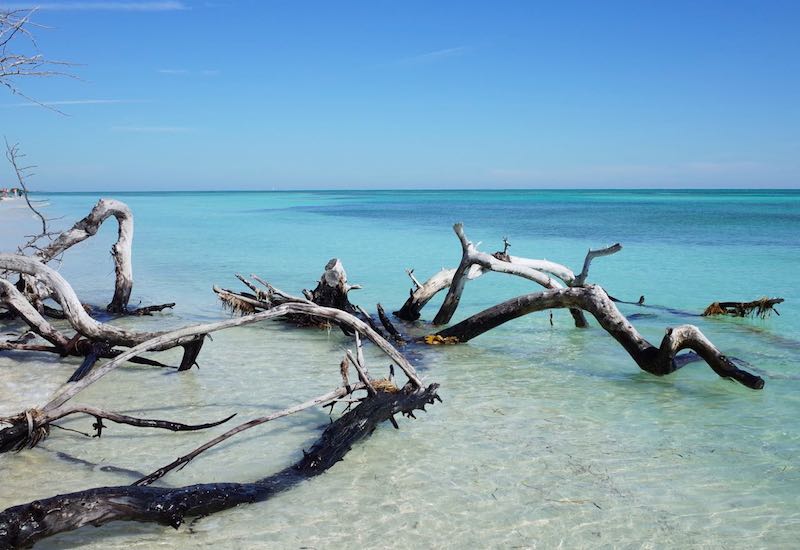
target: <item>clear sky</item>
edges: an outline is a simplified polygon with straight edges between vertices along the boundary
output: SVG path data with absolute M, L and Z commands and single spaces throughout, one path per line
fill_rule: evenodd
M 62 117 L 0 90 L 0 133 L 19 144 L 38 167 L 32 187 L 43 190 L 255 189 L 525 187 L 800 187 L 800 0 L 534 1 L 286 1 L 184 1 L 42 2 L 34 20 L 49 27 L 36 30 L 40 50 L 48 57 L 80 63 L 72 70 L 81 80 L 56 79 L 19 81 L 22 91 L 69 114 Z M 0 0 L 0 8 L 24 5 Z M 11 176 L 3 165 L 0 180 Z

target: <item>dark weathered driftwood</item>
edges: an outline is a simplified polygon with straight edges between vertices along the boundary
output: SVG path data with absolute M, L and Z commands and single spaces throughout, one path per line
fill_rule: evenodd
M 11 426 L 0 431 L 0 452 L 18 451 L 24 448 L 32 448 L 48 435 L 53 422 L 70 415 L 79 414 L 85 414 L 95 418 L 96 422 L 93 426 L 96 431 L 96 436 L 101 437 L 103 427 L 102 418 L 120 424 L 125 424 L 137 427 L 155 428 L 173 431 L 192 431 L 205 429 L 219 425 L 226 422 L 236 415 L 231 415 L 219 421 L 195 425 L 191 425 L 172 421 L 155 419 L 144 419 L 109 411 L 86 405 L 74 405 L 69 407 L 65 406 L 46 412 L 33 409 L 25 411 L 13 417 L 0 418 L 0 424 L 7 423 Z
M 397 342 L 401 343 L 405 343 L 405 339 L 403 337 L 386 314 L 384 309 L 379 302 L 376 307 L 378 314 L 379 319 L 386 330 Z
M 295 406 L 243 423 L 200 446 L 170 463 L 137 480 L 134 484 L 143 486 L 151 484 L 173 470 L 182 468 L 199 455 L 209 449 L 242 432 L 260 425 L 307 409 L 316 406 L 325 406 L 356 391 L 363 389 L 363 385 L 352 386 L 346 383 L 346 385 L 323 395 Z
M 329 425 L 308 452 L 304 452 L 301 460 L 277 473 L 253 483 L 209 483 L 176 488 L 161 488 L 138 485 L 96 488 L 39 500 L 9 508 L 0 513 L 0 548 L 14 548 L 30 546 L 44 538 L 87 525 L 99 526 L 112 521 L 129 521 L 152 522 L 177 528 L 189 517 L 208 515 L 241 504 L 263 501 L 305 479 L 321 474 L 341 460 L 354 444 L 371 434 L 380 423 L 394 418 L 397 413 L 411 416 L 414 410 L 423 410 L 438 397 L 436 383 L 422 389 L 411 384 L 396 393 L 378 392 Z
M 654 346 L 638 333 L 631 323 L 622 315 L 604 290 L 595 284 L 582 287 L 563 288 L 520 296 L 499 304 L 470 317 L 427 338 L 430 343 L 456 343 L 468 341 L 508 321 L 533 312 L 558 308 L 579 308 L 590 313 L 608 333 L 618 341 L 642 370 L 660 376 L 672 373 L 679 368 L 674 356 L 683 349 L 691 349 L 704 359 L 719 376 L 733 379 L 751 389 L 761 389 L 765 385 L 762 378 L 740 369 L 724 355 L 694 325 L 685 325 L 668 329 L 660 347 Z

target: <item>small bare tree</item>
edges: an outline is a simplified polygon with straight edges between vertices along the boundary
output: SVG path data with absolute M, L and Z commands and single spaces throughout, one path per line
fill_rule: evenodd
M 42 26 L 30 21 L 36 9 L 4 10 L 0 7 L 0 83 L 7 88 L 14 94 L 45 107 L 55 110 L 52 106 L 48 106 L 22 92 L 17 83 L 21 78 L 33 77 L 74 76 L 61 70 L 71 64 L 67 62 L 50 60 L 40 53 L 34 36 L 29 29 Z M 10 51 L 12 47 L 18 51 Z
M 29 29 L 33 27 L 43 27 L 30 20 L 37 9 L 26 9 L 4 10 L 0 8 L 0 83 L 13 93 L 34 103 L 64 115 L 64 113 L 25 94 L 18 85 L 19 80 L 26 77 L 42 77 L 63 76 L 72 77 L 74 76 L 59 69 L 71 65 L 67 62 L 49 60 L 40 53 L 33 33 Z M 32 203 L 28 194 L 27 179 L 32 176 L 33 166 L 26 166 L 22 164 L 25 154 L 21 152 L 18 143 L 11 144 L 5 139 L 6 157 L 13 170 L 28 207 L 41 222 L 41 232 L 26 237 L 27 241 L 19 246 L 19 253 L 31 249 L 38 249 L 37 243 L 42 239 L 51 237 L 47 219 Z

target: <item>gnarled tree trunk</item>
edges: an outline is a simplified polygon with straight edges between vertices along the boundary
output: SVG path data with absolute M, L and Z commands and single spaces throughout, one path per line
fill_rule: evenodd
M 555 308 L 578 308 L 590 313 L 608 333 L 618 341 L 642 370 L 660 376 L 672 373 L 679 368 L 674 356 L 682 349 L 691 349 L 698 353 L 719 376 L 733 379 L 751 389 L 761 389 L 765 385 L 762 378 L 740 369 L 708 340 L 697 327 L 688 324 L 668 330 L 659 348 L 647 341 L 619 311 L 614 303 L 599 285 L 586 286 L 551 290 L 520 296 L 491 307 L 437 333 L 432 341 L 451 343 L 466 342 L 504 323 L 530 313 Z

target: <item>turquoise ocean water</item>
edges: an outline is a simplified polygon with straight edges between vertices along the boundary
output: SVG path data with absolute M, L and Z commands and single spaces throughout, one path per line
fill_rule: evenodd
M 711 547 L 718 548 L 795 547 L 800 539 L 800 290 L 800 193 L 789 191 L 457 191 L 349 192 L 115 193 L 135 211 L 133 305 L 177 301 L 176 310 L 153 318 L 120 320 L 126 326 L 160 328 L 225 318 L 210 286 L 241 288 L 233 273 L 256 273 L 290 293 L 313 287 L 328 258 L 341 258 L 351 281 L 364 286 L 350 298 L 372 312 L 379 300 L 389 311 L 403 304 L 411 284 L 403 269 L 413 267 L 418 279 L 459 263 L 460 249 L 451 224 L 463 220 L 469 238 L 491 253 L 508 237 L 513 255 L 552 259 L 579 270 L 587 248 L 622 242 L 622 253 L 595 261 L 589 278 L 618 297 L 663 307 L 620 306 L 646 338 L 659 342 L 667 326 L 696 323 L 724 353 L 743 360 L 767 380 L 764 391 L 753 391 L 717 377 L 704 363 L 694 363 L 661 379 L 641 372 L 621 347 L 593 323 L 589 330 L 575 330 L 568 312 L 555 311 L 553 327 L 545 313 L 520 318 L 465 345 L 430 349 L 414 358 L 425 379 L 441 383 L 443 400 L 416 421 L 401 420 L 399 432 L 385 425 L 326 474 L 266 502 L 217 514 L 177 531 L 159 526 L 118 523 L 97 529 L 87 528 L 46 541 L 40 547 L 139 548 L 227 547 L 238 548 L 448 547 L 567 548 Z M 145 415 L 201 423 L 237 412 L 239 422 L 308 399 L 338 385 L 338 362 L 349 342 L 336 332 L 291 329 L 275 324 L 221 332 L 203 349 L 199 369 L 181 375 L 138 366 L 120 369 L 85 392 L 80 402 Z M 148 473 L 224 430 L 176 434 L 113 426 L 98 440 L 56 430 L 41 449 L 0 457 L 0 508 L 68 491 L 131 482 L 136 478 L 107 466 Z M 164 479 L 165 484 L 257 480 L 293 462 L 329 420 L 323 411 L 311 411 L 246 432 Z M 79 363 L 42 356 L 0 355 L 0 414 L 39 404 Z M 60 268 L 85 302 L 104 306 L 112 296 L 113 266 L 108 250 L 117 233 L 112 221 L 94 238 L 70 250 Z M 537 289 L 528 282 L 492 273 L 468 284 L 456 320 L 505 299 Z M 752 300 L 765 294 L 787 299 L 770 319 L 707 319 L 695 316 L 714 300 Z M 99 194 L 49 194 L 47 211 L 65 227 L 88 212 Z M 370 348 L 367 359 L 378 374 L 386 360 Z M 90 419 L 65 422 L 65 426 L 90 432 Z M 433 318 L 441 298 L 423 310 L 423 320 Z

